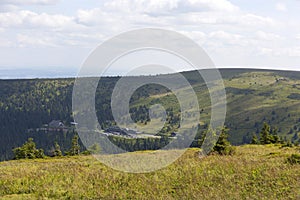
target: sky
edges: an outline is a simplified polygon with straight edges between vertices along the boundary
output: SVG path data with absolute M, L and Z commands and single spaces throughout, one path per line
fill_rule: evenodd
M 205 0 L 101 0 L 0 0 L 0 71 L 19 70 L 43 70 L 61 72 L 78 70 L 90 53 L 102 42 L 116 35 L 133 29 L 153 27 L 176 31 L 194 40 L 204 49 L 218 67 L 236 67 L 293 70 L 300 70 L 300 0 Z

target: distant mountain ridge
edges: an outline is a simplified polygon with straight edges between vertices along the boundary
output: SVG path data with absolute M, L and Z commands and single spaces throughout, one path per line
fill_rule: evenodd
M 0 79 L 26 79 L 45 78 L 58 78 L 71 77 L 75 77 L 77 74 L 77 69 L 75 68 L 55 67 L 49 67 L 47 68 L 17 68 L 19 69 L 12 68 L 14 69 L 6 68 L 0 68 Z

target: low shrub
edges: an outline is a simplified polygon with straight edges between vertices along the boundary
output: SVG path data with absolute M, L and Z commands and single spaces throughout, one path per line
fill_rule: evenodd
M 300 154 L 292 154 L 291 156 L 287 158 L 287 162 L 291 164 L 300 164 Z

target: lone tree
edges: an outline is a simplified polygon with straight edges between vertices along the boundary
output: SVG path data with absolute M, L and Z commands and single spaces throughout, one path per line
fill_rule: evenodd
M 55 141 L 53 156 L 57 157 L 61 157 L 62 155 L 61 148 L 60 150 L 60 145 L 56 142 Z
M 260 133 L 260 143 L 263 144 L 269 144 L 271 143 L 271 139 L 270 135 L 271 127 L 266 123 L 264 123 L 263 127 Z
M 234 152 L 234 147 L 232 146 L 228 140 L 228 133 L 229 129 L 225 127 L 223 127 L 220 131 L 220 135 L 213 149 L 214 152 L 216 152 L 221 155 L 232 155 Z
M 69 151 L 65 153 L 68 155 L 72 156 L 79 155 L 80 153 L 80 147 L 78 139 L 79 140 L 78 134 L 77 136 L 76 133 L 72 139 L 72 145 Z
M 281 140 L 279 136 L 278 135 L 278 129 L 276 128 L 272 129 L 271 130 L 270 135 L 271 141 L 271 143 L 275 144 L 280 143 L 281 143 Z
M 214 147 L 216 143 L 217 137 L 216 130 L 214 130 L 210 125 L 207 130 L 206 130 L 198 141 L 198 144 L 201 148 L 204 154 L 208 154 L 214 151 Z
M 278 132 L 276 128 L 275 129 L 271 129 L 270 125 L 266 123 L 264 123 L 263 127 L 260 133 L 260 144 L 264 145 L 267 144 L 274 144 L 279 143 L 281 142 L 279 136 L 277 135 L 277 131 Z
M 37 150 L 36 145 L 33 141 L 33 138 L 29 138 L 27 142 L 26 142 L 20 147 L 16 147 L 18 148 L 13 149 L 13 151 L 15 155 L 15 159 L 28 159 L 43 158 L 45 157 L 43 149 L 38 149 Z
M 257 138 L 256 134 L 254 134 L 251 141 L 251 144 L 259 144 L 258 138 Z

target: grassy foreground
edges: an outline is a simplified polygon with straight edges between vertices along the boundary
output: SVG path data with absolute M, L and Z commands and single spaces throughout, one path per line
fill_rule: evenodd
M 130 174 L 113 170 L 100 163 L 91 156 L 86 156 L 12 161 L 0 163 L 0 199 L 165 199 L 282 199 L 300 199 L 300 165 L 292 165 L 285 162 L 287 157 L 294 153 L 299 152 L 300 148 L 281 148 L 277 146 L 258 146 L 248 145 L 237 148 L 237 153 L 233 156 L 222 156 L 214 155 L 199 159 L 198 149 L 190 149 L 178 160 L 168 167 L 155 172 L 144 174 Z

